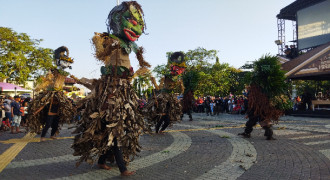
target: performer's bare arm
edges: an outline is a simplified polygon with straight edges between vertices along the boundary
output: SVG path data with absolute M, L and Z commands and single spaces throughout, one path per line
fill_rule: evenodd
M 38 109 L 38 110 L 33 113 L 33 115 L 34 115 L 38 114 L 41 110 L 43 110 L 46 105 L 46 104 L 42 106 Z

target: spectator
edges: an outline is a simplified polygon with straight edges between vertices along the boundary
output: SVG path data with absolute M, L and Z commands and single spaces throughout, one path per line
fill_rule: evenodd
M 244 104 L 244 100 L 242 96 L 240 98 L 239 96 L 238 103 L 239 107 L 240 105 L 240 109 L 239 114 L 240 114 L 244 113 L 245 108 Z
M 204 105 L 207 116 L 209 116 L 209 115 L 211 111 L 211 107 L 210 106 L 211 100 L 209 96 L 208 96 L 204 102 Z
M 215 114 L 218 115 L 219 115 L 220 111 L 221 113 L 221 107 L 222 101 L 218 96 L 215 100 Z
M 4 117 L 2 120 L 1 130 L 8 131 L 10 128 L 11 130 L 11 124 L 10 126 L 9 118 L 8 117 Z
M 210 103 L 210 115 L 213 116 L 214 114 L 215 104 L 213 100 L 211 100 Z
M 285 51 L 284 52 L 287 58 L 291 58 L 291 49 L 287 46 L 289 45 L 285 45 Z
M 3 102 L 4 99 L 1 97 L 0 100 L 0 117 L 2 120 L 5 116 L 5 114 Z
M 300 97 L 298 95 L 296 98 L 295 96 L 293 109 L 294 111 L 298 110 L 298 107 L 301 101 Z
M 244 113 L 245 115 L 248 111 L 248 98 L 246 97 L 244 97 Z
M 224 110 L 227 114 L 229 111 L 229 107 L 228 103 L 229 99 L 227 95 L 224 100 Z
M 7 97 L 4 101 L 4 104 L 3 104 L 5 112 L 5 118 L 6 116 L 9 120 L 11 124 L 12 122 L 11 109 L 11 105 L 12 101 L 8 98 Z
M 311 107 L 312 103 L 312 95 L 306 90 L 305 90 L 303 95 L 302 96 L 301 100 L 302 102 L 302 109 L 304 110 L 313 108 Z
M 20 109 L 20 110 L 22 114 L 22 126 L 26 126 L 26 118 L 28 114 L 28 108 L 27 110 L 28 106 L 28 102 L 27 101 L 23 101 L 22 105 Z
M 293 59 L 297 57 L 298 57 L 299 53 L 298 49 L 294 46 L 296 45 L 292 45 L 290 46 L 291 50 L 291 54 L 290 52 L 291 56 L 292 60 Z
M 13 134 L 20 133 L 19 127 L 20 127 L 21 118 L 20 103 L 20 98 L 19 96 L 15 96 L 14 99 L 16 100 L 12 102 L 11 105 L 11 115 L 13 118 L 13 120 L 11 126 L 11 133 Z M 16 133 L 14 133 L 14 129 L 16 126 Z
M 203 109 L 203 104 L 204 102 L 202 98 L 200 96 L 197 101 L 198 107 L 198 113 L 202 113 L 204 108 Z
M 234 101 L 233 103 L 234 99 L 230 99 L 232 98 L 228 99 L 228 113 L 232 112 L 233 108 L 233 105 Z

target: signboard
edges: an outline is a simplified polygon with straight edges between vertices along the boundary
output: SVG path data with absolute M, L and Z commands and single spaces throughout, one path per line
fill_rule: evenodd
M 320 64 L 318 69 L 321 70 L 329 70 L 330 68 L 330 53 L 328 53 L 328 54 L 320 59 Z
M 328 74 L 329 73 L 330 75 L 330 50 L 320 57 L 321 58 L 316 59 L 312 62 L 307 65 L 294 74 L 294 76 L 297 75 L 307 75 L 320 74 L 324 74 L 324 73 Z

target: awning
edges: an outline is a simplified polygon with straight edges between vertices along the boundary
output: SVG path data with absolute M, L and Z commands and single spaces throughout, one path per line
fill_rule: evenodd
M 13 84 L 0 82 L 0 89 L 2 89 L 2 92 L 16 92 L 14 91 L 19 92 L 32 92 L 32 90 L 28 90 L 21 87 Z

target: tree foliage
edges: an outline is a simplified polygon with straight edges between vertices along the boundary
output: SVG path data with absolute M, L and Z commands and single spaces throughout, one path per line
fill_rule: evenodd
M 218 50 L 206 50 L 205 48 L 199 47 L 194 50 L 187 50 L 189 51 L 185 53 L 186 63 L 188 67 L 187 69 L 189 70 L 192 69 L 196 69 L 200 70 L 204 68 L 212 66 L 211 65 L 210 60 L 215 60 L 217 57 Z
M 137 94 L 140 98 L 143 96 L 148 97 L 152 92 L 152 86 L 150 76 L 152 75 L 149 73 L 147 73 L 143 75 L 139 75 L 138 77 L 134 78 L 133 83 L 133 87 Z
M 307 92 L 313 95 L 313 98 L 315 98 L 314 96 L 318 95 L 319 92 L 321 92 L 323 96 L 324 96 L 330 92 L 330 81 L 328 80 L 293 80 L 291 84 L 296 86 L 297 94 L 297 95 L 301 96 L 304 92 Z M 292 90 L 292 87 L 291 88 Z
M 235 94 L 241 94 L 241 93 L 244 88 L 244 84 L 241 79 L 242 78 L 241 71 L 235 68 L 231 67 L 230 67 L 228 63 L 223 63 L 221 64 L 217 59 L 216 63 L 209 68 L 204 68 L 204 70 L 200 72 L 200 76 L 201 82 L 200 80 L 199 85 L 196 92 L 197 95 L 201 95 L 224 96 L 228 95 L 231 92 Z
M 231 92 L 233 93 L 240 94 L 244 88 L 244 84 L 242 80 L 244 76 L 241 71 L 235 68 L 231 67 L 226 63 L 220 63 L 217 56 L 218 50 L 207 50 L 204 48 L 199 47 L 193 50 L 188 50 L 188 52 L 184 53 L 187 67 L 183 76 L 182 76 L 185 88 L 185 92 L 188 89 L 192 89 L 195 95 L 202 96 L 210 95 L 214 96 L 219 95 L 223 96 L 227 95 Z M 153 72 L 156 73 L 157 78 L 160 78 L 169 73 L 169 67 L 166 65 L 159 65 L 154 68 Z M 169 57 L 172 52 L 167 52 L 167 57 Z
M 199 83 L 200 77 L 200 75 L 198 71 L 194 70 L 189 70 L 191 71 L 186 71 L 182 76 L 184 88 L 185 88 L 184 90 L 184 94 L 185 94 L 189 91 L 190 91 L 194 92 L 197 88 Z
M 34 78 L 42 75 L 49 69 L 53 66 L 53 52 L 51 49 L 38 47 L 42 39 L 31 39 L 30 36 L 24 33 L 18 33 L 9 28 L 4 27 L 0 27 L 0 79 L 2 80 L 7 79 L 21 83 L 23 83 L 27 80 L 32 77 Z
M 169 66 L 166 64 L 161 64 L 163 65 L 158 65 L 154 68 L 152 72 L 154 72 L 156 74 L 156 78 L 159 78 L 160 79 L 165 76 L 165 75 L 170 74 Z

